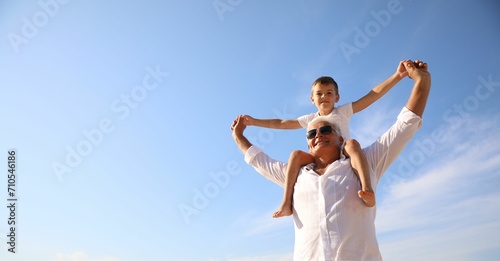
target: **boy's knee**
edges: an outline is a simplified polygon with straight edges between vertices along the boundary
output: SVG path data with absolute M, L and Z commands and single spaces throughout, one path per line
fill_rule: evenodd
M 360 151 L 361 149 L 361 147 L 358 141 L 354 139 L 350 139 L 350 140 L 345 141 L 344 147 L 346 151 Z
M 300 150 L 296 150 L 291 152 L 289 161 L 293 160 L 292 159 L 301 163 L 301 165 L 310 163 L 314 161 L 314 157 L 310 154 L 306 152 Z
M 305 152 L 300 150 L 295 150 L 293 151 L 292 151 L 290 155 L 291 157 L 295 157 L 304 156 L 305 154 L 309 154 Z

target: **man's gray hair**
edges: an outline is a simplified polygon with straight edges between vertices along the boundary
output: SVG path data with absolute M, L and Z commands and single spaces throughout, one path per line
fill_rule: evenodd
M 325 122 L 331 125 L 333 128 L 338 134 L 338 135 L 342 137 L 342 134 L 338 125 L 337 124 L 338 120 L 336 116 L 329 115 L 327 116 L 319 116 L 315 118 L 310 122 L 308 123 L 307 130 L 309 130 L 309 127 L 313 124 L 321 122 Z

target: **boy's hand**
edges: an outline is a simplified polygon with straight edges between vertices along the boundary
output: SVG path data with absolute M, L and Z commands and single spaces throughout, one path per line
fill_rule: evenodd
M 406 66 L 406 65 L 411 63 L 416 68 L 420 69 L 424 71 L 428 71 L 428 67 L 427 63 L 425 63 L 419 60 L 412 61 L 410 60 L 406 60 L 399 63 L 397 74 L 402 77 L 408 76 L 411 80 L 412 78 L 412 76 L 408 74 L 408 72 Z M 405 74 L 404 76 L 403 76 L 402 71 L 403 69 Z M 402 66 L 403 68 L 400 67 Z
M 428 65 L 422 61 L 416 60 L 413 62 L 410 60 L 404 61 L 404 65 L 408 73 L 408 76 L 415 81 L 428 80 L 430 80 L 430 74 L 428 71 Z
M 238 120 L 241 125 L 249 126 L 253 125 L 253 118 L 251 116 L 247 115 L 239 115 L 233 122 L 233 123 L 230 128 L 232 132 L 237 123 Z
M 242 116 L 243 122 L 244 124 L 248 126 L 250 126 L 254 125 L 254 118 L 248 115 L 244 115 Z
M 404 61 L 400 61 L 400 62 L 397 69 L 396 74 L 399 76 L 397 77 L 403 78 L 409 75 L 408 74 L 408 73 L 405 66 L 404 65 L 405 62 L 408 61 L 408 60 Z

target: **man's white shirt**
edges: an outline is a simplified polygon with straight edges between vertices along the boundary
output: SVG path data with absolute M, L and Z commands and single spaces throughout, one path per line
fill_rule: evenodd
M 294 260 L 346 260 L 361 261 L 382 260 L 377 241 L 374 224 L 376 211 L 375 207 L 367 207 L 358 196 L 360 185 L 359 180 L 352 170 L 349 159 L 341 158 L 330 165 L 322 176 L 313 171 L 314 164 L 302 167 L 295 185 L 293 198 L 295 233 Z M 368 161 L 372 184 L 372 188 L 376 191 L 376 186 L 383 173 L 397 157 L 421 126 L 422 122 L 421 118 L 404 107 L 397 119 L 396 123 L 372 144 L 363 150 Z M 285 184 L 286 163 L 274 160 L 267 155 L 258 147 L 252 146 L 245 152 L 245 161 L 252 166 L 263 176 L 281 186 Z

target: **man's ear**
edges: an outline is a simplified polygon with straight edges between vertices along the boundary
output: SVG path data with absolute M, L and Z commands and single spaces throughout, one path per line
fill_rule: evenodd
M 344 144 L 344 138 L 341 136 L 339 136 L 339 146 L 343 146 L 341 145 Z
M 308 140 L 308 146 L 307 144 L 308 148 L 309 154 L 311 151 L 311 144 Z

